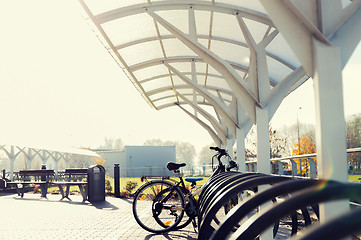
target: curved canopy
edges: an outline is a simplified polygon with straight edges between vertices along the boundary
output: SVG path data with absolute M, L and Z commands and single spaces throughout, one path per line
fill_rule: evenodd
M 157 110 L 173 106 L 178 106 L 209 131 L 216 143 L 224 144 L 226 140 L 235 136 L 236 128 L 244 127 L 247 132 L 251 125 L 256 122 L 255 106 L 262 107 L 268 105 L 270 119 L 284 97 L 308 78 L 300 63 L 283 37 L 278 31 L 258 1 L 250 0 L 228 0 L 178 1 L 132 0 L 112 1 L 80 0 L 83 7 L 94 24 L 101 40 L 147 102 Z M 201 118 L 211 123 L 210 127 Z

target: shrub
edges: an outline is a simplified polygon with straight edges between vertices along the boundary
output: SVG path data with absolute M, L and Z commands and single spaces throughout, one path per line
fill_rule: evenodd
M 111 179 L 107 176 L 106 175 L 105 182 L 105 189 L 107 193 L 111 193 L 112 191 L 112 186 L 110 180 Z
M 128 194 L 131 194 L 133 190 L 137 187 L 138 184 L 136 182 L 128 181 L 127 183 L 126 181 L 125 189 Z

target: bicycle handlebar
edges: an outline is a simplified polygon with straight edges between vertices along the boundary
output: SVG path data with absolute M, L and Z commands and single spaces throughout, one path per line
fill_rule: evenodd
M 213 157 L 217 157 L 219 165 L 222 166 L 223 166 L 222 161 L 221 163 L 221 159 L 223 156 L 227 156 L 229 157 L 228 153 L 227 153 L 226 149 L 222 149 L 217 147 L 210 147 L 211 150 L 214 150 L 218 152 L 217 154 L 212 157 L 212 169 L 213 167 Z M 227 171 L 229 171 L 234 168 L 238 169 L 238 164 L 234 161 L 229 158 L 228 161 L 229 163 L 227 167 Z
M 221 154 L 225 154 L 228 152 L 224 149 L 223 149 L 216 147 L 210 147 L 211 150 L 214 150 L 220 153 Z

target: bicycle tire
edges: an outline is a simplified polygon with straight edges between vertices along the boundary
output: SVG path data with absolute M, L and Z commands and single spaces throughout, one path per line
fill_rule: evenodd
M 137 191 L 133 201 L 133 208 L 132 208 L 134 217 L 139 225 L 146 230 L 153 233 L 163 233 L 175 229 L 182 219 L 185 211 L 185 202 L 183 194 L 180 189 L 170 182 L 162 180 L 154 180 L 142 185 Z

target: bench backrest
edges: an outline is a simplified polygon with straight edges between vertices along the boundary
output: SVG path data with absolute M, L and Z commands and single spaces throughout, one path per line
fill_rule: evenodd
M 87 170 L 89 169 L 83 168 L 73 168 L 71 169 L 65 169 L 65 172 L 63 173 L 70 175 L 87 175 Z
M 20 170 L 19 172 L 19 176 L 35 176 L 33 177 L 40 176 L 54 176 L 55 174 L 54 170 L 49 170 L 43 169 L 41 170 Z

